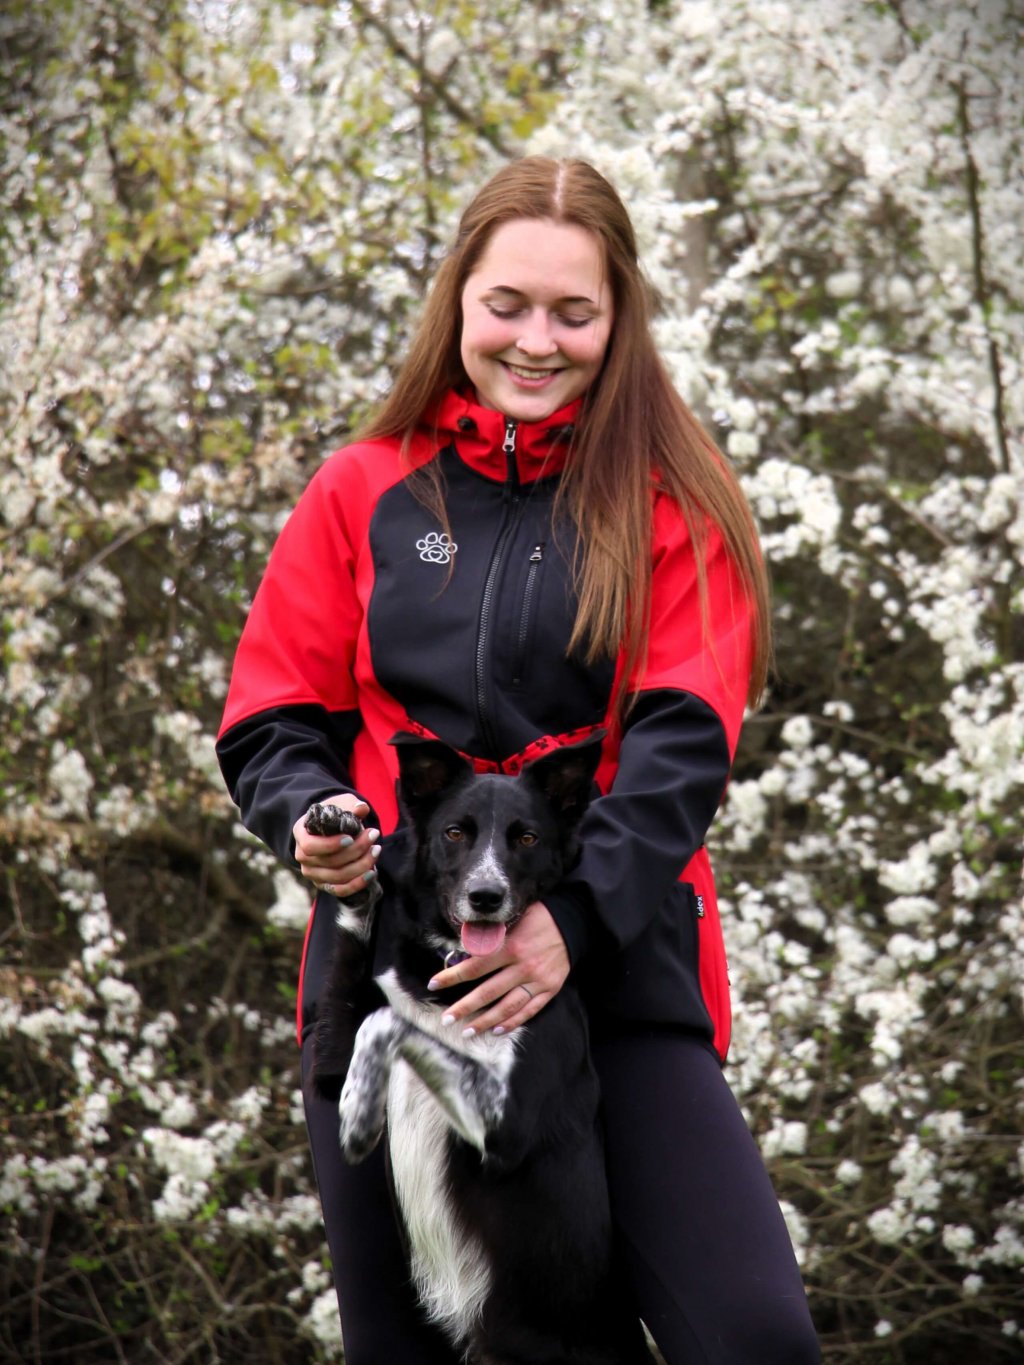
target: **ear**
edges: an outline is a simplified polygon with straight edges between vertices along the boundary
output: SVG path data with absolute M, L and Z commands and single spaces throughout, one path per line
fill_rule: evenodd
M 601 731 L 593 734 L 583 743 L 570 747 L 559 748 L 532 763 L 523 770 L 522 779 L 541 791 L 557 812 L 574 825 L 581 818 L 589 802 L 593 780 L 601 757 L 601 742 L 605 732 Z
M 410 813 L 415 814 L 433 806 L 444 792 L 466 780 L 473 772 L 472 764 L 457 752 L 440 741 L 428 739 L 409 733 L 398 733 L 389 742 L 396 748 L 399 765 L 399 793 Z

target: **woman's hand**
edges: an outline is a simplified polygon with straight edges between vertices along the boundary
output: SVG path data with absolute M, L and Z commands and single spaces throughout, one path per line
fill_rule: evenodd
M 542 902 L 534 902 L 509 934 L 499 950 L 486 956 L 472 957 L 437 974 L 429 983 L 429 989 L 438 991 L 473 980 L 490 973 L 496 974 L 449 1008 L 443 1020 L 451 1025 L 466 1020 L 465 1034 L 487 1032 L 506 1033 L 528 1021 L 556 995 L 569 975 L 570 962 L 564 941 L 551 914 Z
M 295 854 L 301 873 L 317 887 L 340 897 L 350 896 L 365 889 L 368 882 L 376 876 L 375 864 L 380 852 L 380 831 L 374 828 L 366 829 L 354 839 L 347 835 L 316 836 L 306 831 L 304 815 L 293 826 Z M 349 811 L 362 821 L 369 812 L 369 806 L 350 793 L 327 797 L 323 804 L 330 804 Z

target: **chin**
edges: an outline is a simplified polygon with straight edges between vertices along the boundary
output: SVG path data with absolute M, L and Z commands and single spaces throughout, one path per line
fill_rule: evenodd
M 566 406 L 562 403 L 546 403 L 541 405 L 525 403 L 512 403 L 505 406 L 502 410 L 504 416 L 517 422 L 532 423 L 542 422 L 548 418 L 561 407 Z
M 525 422 L 541 422 L 566 405 L 571 400 L 560 391 L 533 395 L 527 394 L 506 387 L 503 392 L 494 394 L 495 402 L 488 401 L 488 406 L 493 406 L 509 419 Z

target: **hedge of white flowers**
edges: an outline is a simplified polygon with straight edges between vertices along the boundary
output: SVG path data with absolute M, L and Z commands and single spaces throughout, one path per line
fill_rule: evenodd
M 777 666 L 767 705 L 748 721 L 736 771 L 714 832 L 737 1017 L 728 1073 L 778 1183 L 828 1360 L 937 1365 L 1019 1359 L 1024 1228 L 1022 799 L 1024 795 L 1024 176 L 1024 25 L 1012 0 L 603 0 L 579 8 L 529 0 L 247 0 L 16 0 L 0 18 L 0 1057 L 0 1356 L 37 1362 L 339 1360 L 340 1336 L 298 1099 L 293 994 L 308 895 L 237 823 L 211 750 L 234 644 L 272 539 L 306 480 L 380 397 L 461 202 L 504 158 L 522 151 L 585 155 L 615 180 L 632 208 L 661 306 L 657 334 L 679 385 L 735 462 L 759 519 L 776 588 Z

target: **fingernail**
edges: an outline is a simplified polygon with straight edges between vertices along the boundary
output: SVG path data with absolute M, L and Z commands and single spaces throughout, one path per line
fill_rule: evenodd
M 428 991 L 436 991 L 439 987 L 438 979 L 435 977 L 430 980 L 427 984 Z
M 455 1022 L 455 1016 L 449 1013 L 442 1016 L 442 1025 L 449 1026 Z
M 347 848 L 354 842 L 352 837 L 347 835 L 341 835 L 339 848 Z
M 368 883 L 378 876 L 375 868 L 363 873 L 362 878 L 364 882 Z
M 475 1036 L 476 1030 L 472 1027 L 467 1027 L 463 1032 L 462 1036 L 465 1038 L 469 1038 Z
M 375 828 L 370 828 L 365 831 L 371 843 L 375 842 L 380 836 L 380 830 Z
M 506 1030 L 503 1026 L 496 1026 L 492 1031 L 493 1035 L 498 1036 L 504 1034 Z
M 370 852 L 371 856 L 375 859 L 379 858 L 381 851 L 381 844 L 375 844 L 371 847 Z

